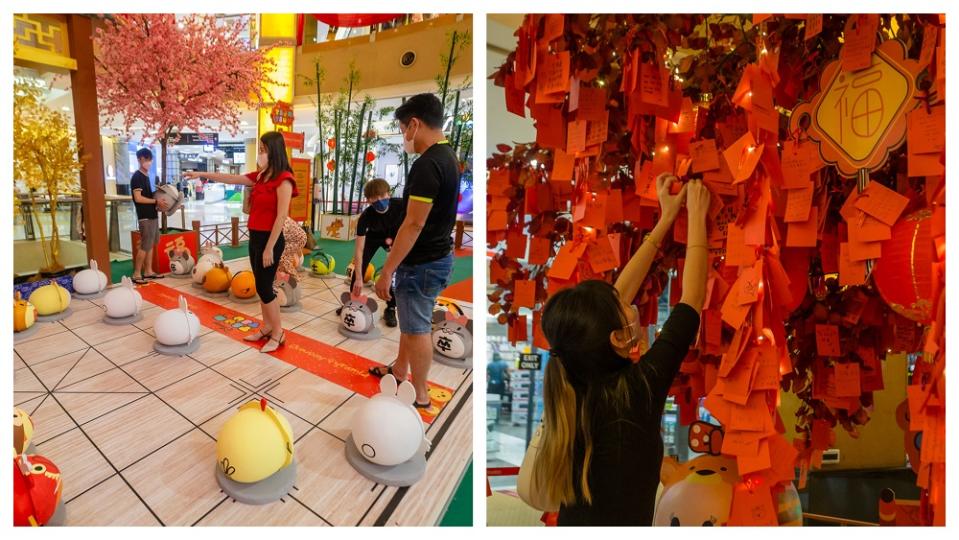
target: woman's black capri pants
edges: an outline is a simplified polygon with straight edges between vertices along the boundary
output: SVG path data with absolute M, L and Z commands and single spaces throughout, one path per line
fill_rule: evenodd
M 284 236 L 280 234 L 273 249 L 273 264 L 269 267 L 263 268 L 262 257 L 270 236 L 270 231 L 263 231 L 249 230 L 250 239 L 248 245 L 251 264 L 251 269 L 254 275 L 256 290 L 262 303 L 267 304 L 273 301 L 276 297 L 273 287 L 280 257 L 285 247 Z

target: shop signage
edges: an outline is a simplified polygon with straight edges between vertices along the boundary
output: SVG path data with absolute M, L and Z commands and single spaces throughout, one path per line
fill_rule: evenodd
M 519 361 L 519 369 L 537 371 L 541 369 L 541 356 L 536 353 L 521 353 Z
M 181 133 L 176 145 L 180 146 L 195 145 L 203 146 L 212 145 L 216 146 L 218 143 L 218 133 Z

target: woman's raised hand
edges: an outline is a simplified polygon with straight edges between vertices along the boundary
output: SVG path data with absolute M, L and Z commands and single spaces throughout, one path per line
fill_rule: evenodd
M 187 179 L 200 178 L 202 174 L 200 171 L 183 171 L 182 174 L 183 178 Z
M 656 177 L 657 195 L 662 211 L 662 218 L 671 223 L 676 219 L 687 195 L 687 188 L 685 184 L 675 196 L 670 193 L 671 185 L 679 179 L 670 173 L 665 172 Z
M 711 196 L 709 190 L 700 179 L 692 179 L 686 185 L 686 207 L 690 218 L 705 218 L 711 203 Z

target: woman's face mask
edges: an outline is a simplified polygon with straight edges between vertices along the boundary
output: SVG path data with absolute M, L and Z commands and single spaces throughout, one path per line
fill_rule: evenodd
M 375 211 L 379 213 L 386 213 L 389 207 L 389 198 L 384 198 L 376 201 L 371 204 Z
M 268 164 L 268 155 L 264 152 L 260 152 L 257 156 L 257 165 L 261 170 L 266 168 Z
M 623 329 L 624 336 L 627 336 L 626 349 L 628 348 L 627 357 L 634 361 L 638 361 L 640 354 L 640 346 L 642 329 L 640 325 L 640 320 L 638 312 L 638 308 L 631 303 L 628 308 L 628 324 Z

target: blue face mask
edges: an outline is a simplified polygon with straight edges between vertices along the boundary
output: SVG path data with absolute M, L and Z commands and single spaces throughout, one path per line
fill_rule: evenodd
M 374 209 L 376 211 L 380 213 L 384 213 L 388 210 L 389 206 L 389 199 L 382 199 L 376 201 L 371 205 Z

